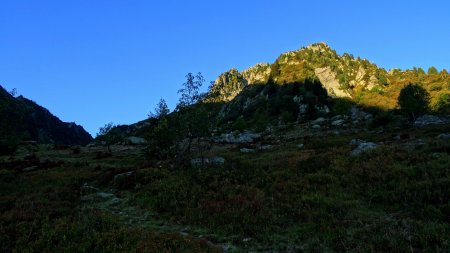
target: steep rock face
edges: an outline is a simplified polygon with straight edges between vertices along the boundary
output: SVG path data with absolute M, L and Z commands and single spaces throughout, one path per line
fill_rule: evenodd
M 47 109 L 40 106 L 34 102 L 22 96 L 16 98 L 7 93 L 0 85 L 0 138 L 13 138 L 17 140 L 33 140 L 42 143 L 50 143 L 76 145 L 84 145 L 90 142 L 92 139 L 91 135 L 85 131 L 82 127 L 74 123 L 69 123 L 63 122 L 58 118 L 50 113 Z
M 209 99 L 214 102 L 226 102 L 232 100 L 236 95 L 240 93 L 244 87 L 248 85 L 248 82 L 243 76 L 240 72 L 235 69 L 232 69 L 228 71 L 221 74 L 215 81 L 212 87 L 209 95 Z
M 226 102 L 230 101 L 236 97 L 243 89 L 249 85 L 264 84 L 268 82 L 270 76 L 271 70 L 271 66 L 267 63 L 260 63 L 241 72 L 240 72 L 234 68 L 221 74 L 215 81 L 212 86 L 207 100 L 214 102 Z
M 266 63 L 259 63 L 254 66 L 247 69 L 243 71 L 242 72 L 243 77 L 246 79 L 249 85 L 256 84 L 263 84 L 267 83 L 270 76 L 271 71 L 270 64 Z
M 324 87 L 327 91 L 329 96 L 334 97 L 350 97 L 349 93 L 345 90 L 341 89 L 340 83 L 339 82 L 336 77 L 335 73 L 329 68 L 331 67 L 325 67 L 323 68 L 317 68 L 315 69 L 315 73 L 318 78 Z

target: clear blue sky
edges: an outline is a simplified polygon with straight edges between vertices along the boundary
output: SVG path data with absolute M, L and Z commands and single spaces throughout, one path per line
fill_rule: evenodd
M 220 73 L 233 67 L 241 70 L 260 62 L 273 62 L 279 54 L 316 42 L 325 41 L 339 53 L 348 52 L 368 59 L 387 69 L 395 67 L 403 68 L 435 66 L 439 69 L 450 68 L 450 1 L 267 1 L 263 0 L 191 1 L 157 0 L 139 1 L 111 0 L 45 1 L 0 0 L 0 84 L 9 90 L 16 87 L 19 93 L 37 102 L 65 121 L 74 121 L 82 125 L 92 134 L 97 133 L 99 127 L 108 122 L 119 124 L 129 124 L 144 119 L 160 98 L 165 98 L 172 109 L 178 98 L 177 92 L 187 72 L 202 72 L 207 81 L 214 80 Z

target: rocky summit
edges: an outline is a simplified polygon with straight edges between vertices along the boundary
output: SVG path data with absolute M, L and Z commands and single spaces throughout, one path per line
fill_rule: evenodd
M 348 53 L 339 54 L 325 43 L 321 42 L 292 51 L 281 54 L 273 63 L 258 64 L 241 72 L 235 69 L 222 73 L 213 84 L 209 97 L 209 101 L 230 101 L 243 90 L 252 86 L 271 83 L 281 85 L 302 82 L 307 79 L 312 80 L 318 80 L 326 90 L 329 96 L 337 98 L 344 98 L 352 100 L 366 106 L 376 106 L 385 109 L 394 109 L 397 105 L 397 97 L 401 88 L 409 83 L 421 83 L 432 95 L 432 104 L 437 105 L 439 100 L 444 100 L 450 85 L 450 77 L 446 70 L 434 72 L 431 66 L 428 76 L 422 68 L 415 68 L 408 70 L 392 69 L 388 71 L 367 60 Z

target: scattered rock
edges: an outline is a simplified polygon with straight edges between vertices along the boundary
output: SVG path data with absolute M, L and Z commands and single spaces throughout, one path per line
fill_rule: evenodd
M 308 105 L 304 104 L 300 104 L 299 107 L 299 112 L 301 115 L 305 115 L 306 114 L 308 109 Z
M 113 179 L 114 186 L 118 188 L 119 189 L 124 189 L 133 188 L 135 185 L 136 178 L 136 174 L 135 171 L 130 171 L 128 172 L 127 172 L 115 175 Z
M 346 119 L 348 117 L 346 116 L 341 115 L 337 115 L 335 116 L 334 116 L 329 120 L 333 121 L 342 119 Z
M 190 162 L 192 166 L 210 165 L 221 165 L 225 163 L 225 158 L 216 156 L 217 157 L 201 158 L 196 158 L 191 160 Z
M 261 145 L 263 146 L 259 146 L 258 149 L 261 150 L 269 150 L 273 149 L 273 146 L 271 145 Z
M 251 241 L 251 238 L 245 238 L 242 240 L 244 243 L 247 242 Z
M 355 106 L 351 107 L 350 116 L 353 121 L 357 121 L 357 123 L 361 121 L 368 120 L 372 118 L 373 117 L 372 114 L 364 112 L 364 111 L 360 109 Z
M 22 169 L 23 172 L 29 172 L 34 171 L 39 169 L 39 166 L 35 165 L 36 166 L 32 166 Z
M 111 198 L 115 198 L 115 195 L 112 193 L 103 192 L 99 192 L 95 194 L 97 196 L 101 198 L 106 198 L 104 199 Z
M 362 144 L 360 143 L 364 143 L 364 141 L 359 139 L 353 139 L 350 141 L 350 145 L 355 145 L 356 146 Z
M 80 192 L 82 196 L 91 194 L 95 193 L 99 191 L 100 190 L 96 188 L 87 184 L 86 182 L 85 184 L 83 184 L 80 188 Z
M 356 145 L 357 147 L 351 151 L 351 156 L 357 156 L 363 153 L 376 149 L 378 146 L 378 145 L 372 142 L 368 142 L 361 140 L 357 139 L 353 139 L 350 143 L 352 145 Z
M 333 126 L 342 126 L 343 125 L 345 121 L 342 119 L 337 119 L 339 120 L 335 120 L 330 124 Z
M 116 197 L 113 193 L 103 192 L 97 192 L 95 193 L 83 196 L 81 198 L 82 201 L 93 202 L 100 202 L 104 205 L 108 205 L 112 206 L 120 203 L 121 201 L 120 199 Z
M 144 138 L 132 136 L 127 138 L 126 137 L 126 141 L 128 144 L 135 145 L 143 145 L 147 144 L 147 142 Z
M 315 129 L 319 129 L 322 127 L 320 125 L 316 124 L 312 125 L 312 128 Z
M 189 233 L 181 231 L 179 232 L 181 236 L 188 236 L 189 234 Z
M 327 121 L 328 120 L 322 117 L 320 117 L 312 121 L 313 124 L 319 124 L 323 123 Z
M 23 145 L 37 146 L 39 144 L 35 141 L 21 141 L 20 144 Z
M 447 139 L 450 139 L 450 133 L 442 133 L 444 134 L 440 134 L 435 138 L 445 140 Z
M 416 127 L 423 127 L 429 125 L 431 125 L 444 124 L 449 122 L 449 120 L 443 117 L 441 117 L 433 115 L 424 115 L 419 117 L 415 120 L 414 125 Z
M 447 155 L 447 153 L 439 152 L 437 153 L 432 153 L 431 156 L 436 159 L 443 158 L 441 157 L 446 157 Z
M 127 172 L 115 175 L 113 180 L 115 181 L 119 181 L 123 179 L 123 178 L 134 177 L 135 175 L 135 171 L 130 171 L 128 172 Z
M 325 106 L 315 106 L 315 108 L 319 114 L 326 114 L 330 113 L 330 108 L 329 110 L 328 106 L 324 105 Z
M 241 148 L 240 151 L 240 152 L 245 153 L 253 153 L 257 151 L 254 149 L 245 148 Z
M 92 148 L 97 146 L 96 143 L 92 142 L 87 145 L 85 146 L 88 148 Z
M 246 131 L 242 133 L 233 133 L 223 134 L 214 140 L 217 142 L 220 142 L 234 144 L 247 143 L 251 143 L 261 138 L 261 134 Z
M 298 143 L 297 148 L 301 149 L 304 148 L 304 144 L 299 144 Z

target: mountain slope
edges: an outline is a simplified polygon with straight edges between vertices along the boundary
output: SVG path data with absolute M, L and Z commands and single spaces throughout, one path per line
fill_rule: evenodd
M 82 145 L 89 143 L 92 139 L 91 135 L 80 126 L 74 123 L 69 123 L 63 122 L 58 118 L 50 113 L 47 109 L 22 96 L 16 98 L 9 94 L 4 88 L 0 86 L 0 138 L 11 140 L 33 140 L 42 143 L 54 143 L 59 144 Z
M 233 68 L 221 74 L 212 84 L 203 101 L 208 107 L 209 121 L 217 131 L 241 130 L 246 129 L 260 131 L 281 124 L 295 122 L 304 122 L 321 117 L 332 117 L 338 115 L 349 115 L 351 108 L 354 112 L 357 108 L 375 113 L 386 112 L 398 108 L 398 99 L 400 92 L 407 84 L 412 83 L 420 84 L 430 95 L 431 100 L 429 112 L 444 115 L 450 114 L 450 76 L 446 70 L 438 71 L 432 68 L 427 73 L 419 68 L 408 70 L 395 69 L 388 71 L 365 59 L 346 53 L 341 55 L 324 43 L 316 43 L 298 50 L 281 54 L 272 64 L 266 63 L 261 63 L 242 71 Z M 144 134 L 155 127 L 146 120 L 128 127 L 122 126 L 127 131 L 121 131 L 123 136 L 146 136 Z M 172 116 L 176 118 L 176 111 Z
M 450 95 L 450 76 L 446 70 L 439 72 L 432 66 L 427 74 L 420 67 L 409 70 L 395 69 L 388 71 L 365 59 L 346 53 L 341 55 L 324 43 L 316 43 L 300 49 L 281 54 L 272 64 L 258 64 L 241 72 L 233 69 L 222 74 L 215 82 L 211 90 L 209 101 L 220 102 L 226 102 L 231 100 L 247 87 L 257 84 L 267 84 L 271 82 L 280 85 L 301 82 L 307 79 L 319 80 L 328 93 L 332 97 L 349 99 L 360 105 L 378 107 L 382 109 L 392 109 L 396 107 L 399 91 L 409 83 L 420 83 L 432 95 L 431 107 L 437 107 L 441 101 Z

